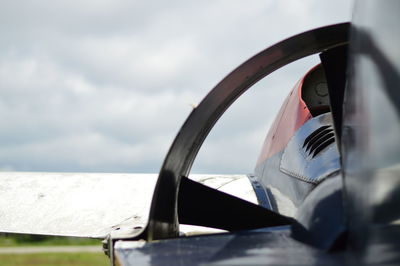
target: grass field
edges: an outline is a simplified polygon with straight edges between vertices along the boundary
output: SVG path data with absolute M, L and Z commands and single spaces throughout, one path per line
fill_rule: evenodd
M 71 266 L 83 266 L 100 265 L 98 266 L 106 265 L 110 265 L 109 258 L 102 253 L 43 253 L 39 254 L 0 254 L 0 266 L 34 266 Z
M 56 237 L 58 236 L 50 237 L 46 236 L 46 237 L 28 235 L 6 234 L 0 234 L 0 247 L 27 246 L 56 246 L 79 245 L 97 245 L 101 246 L 101 240 L 99 239 L 84 238 L 70 237 Z
M 87 253 L 78 251 L 74 253 L 47 253 L 21 254 L 0 254 L 0 266 L 18 266 L 22 265 L 31 266 L 35 265 L 36 266 L 63 266 L 72 265 L 77 266 L 106 265 L 110 265 L 109 259 L 103 252 L 93 253 L 87 252 Z M 13 247 L 17 248 L 22 247 L 43 247 L 66 246 L 81 246 L 83 247 L 89 245 L 94 246 L 98 246 L 101 251 L 101 240 L 97 239 L 66 237 L 46 237 L 27 235 L 5 234 L 0 234 L 0 248 Z

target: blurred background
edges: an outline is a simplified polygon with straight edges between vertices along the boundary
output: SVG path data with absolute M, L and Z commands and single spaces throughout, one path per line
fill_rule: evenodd
M 175 135 L 194 105 L 198 104 L 208 91 L 237 66 L 256 53 L 285 38 L 316 27 L 350 20 L 352 2 L 347 0 L 333 1 L 262 0 L 249 2 L 230 0 L 192 2 L 188 1 L 49 1 L 18 1 L 3 1 L 0 5 L 0 142 L 0 171 L 117 172 L 158 172 L 164 157 Z M 266 132 L 284 98 L 295 83 L 310 68 L 318 62 L 318 57 L 311 57 L 292 65 L 264 80 L 244 95 L 221 120 L 204 145 L 193 168 L 195 173 L 248 173 L 252 171 Z
M 344 0 L 329 1 L 309 0 L 269 0 L 166 1 L 89 0 L 85 1 L 15 0 L 0 2 L 0 171 L 111 172 L 142 173 L 157 173 L 168 149 L 180 127 L 194 106 L 198 104 L 210 89 L 238 65 L 265 48 L 283 39 L 310 29 L 351 19 L 352 1 Z M 243 95 L 227 112 L 218 123 L 201 149 L 191 173 L 204 173 L 243 174 L 252 172 L 263 141 L 269 127 L 288 92 L 301 77 L 320 60 L 316 55 L 292 64 L 264 79 Z M 97 265 L 108 260 L 99 252 L 101 260 L 84 257 L 80 262 L 72 260 L 78 256 L 63 255 L 63 264 L 58 256 L 40 255 L 18 256 L 14 254 L 0 256 L 0 265 L 27 265 L 34 262 L 39 265 Z M 90 245 L 95 242 L 76 240 L 0 235 L 0 246 L 39 245 Z

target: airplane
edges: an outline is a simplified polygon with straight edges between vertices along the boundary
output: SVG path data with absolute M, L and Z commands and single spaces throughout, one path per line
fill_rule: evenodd
M 353 22 L 332 25 L 307 31 L 284 40 L 260 52 L 235 69 L 211 90 L 199 105 L 195 107 L 181 128 L 170 148 L 158 175 L 134 174 L 1 173 L 0 200 L 0 232 L 104 238 L 104 249 L 112 265 L 324 265 L 400 264 L 400 226 L 400 176 L 399 172 L 400 138 L 399 108 L 400 60 L 398 32 L 400 1 L 371 1 L 356 4 Z M 214 125 L 232 103 L 253 85 L 272 72 L 294 61 L 317 53 L 322 61 L 303 76 L 288 95 L 266 137 L 253 174 L 246 175 L 190 175 L 190 169 L 203 142 Z M 228 194 L 239 191 L 238 197 Z M 207 228 L 223 230 L 216 232 Z

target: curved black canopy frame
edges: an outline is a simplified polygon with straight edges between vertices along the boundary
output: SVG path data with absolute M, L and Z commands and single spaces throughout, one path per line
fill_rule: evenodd
M 279 68 L 304 57 L 324 51 L 348 43 L 349 23 L 341 23 L 312 30 L 299 34 L 278 43 L 262 51 L 245 62 L 233 71 L 214 87 L 198 106 L 194 109 L 185 122 L 176 137 L 167 155 L 160 171 L 152 201 L 148 225 L 145 232 L 147 240 L 167 238 L 177 236 L 179 228 L 177 208 L 178 192 L 181 178 L 188 175 L 194 160 L 204 140 L 216 122 L 230 105 L 243 93 L 258 81 Z

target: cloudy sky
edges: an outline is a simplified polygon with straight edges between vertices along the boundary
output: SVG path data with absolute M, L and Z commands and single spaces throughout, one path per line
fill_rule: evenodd
M 51 0 L 25 1 L 16 0 L 0 2 L 0 170 L 90 172 L 158 172 L 164 157 L 175 135 L 194 104 L 200 102 L 207 92 L 235 67 L 259 51 L 287 37 L 319 26 L 351 20 L 352 1 L 284 0 L 237 1 L 233 0 L 199 1 L 126 1 L 122 0 L 56 1 Z M 268 128 L 288 91 L 305 72 L 319 61 L 317 57 L 312 57 L 293 64 L 263 80 L 238 100 L 220 121 L 205 143 L 193 167 L 193 173 L 248 173 L 252 171 Z

